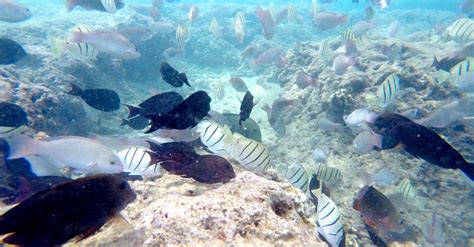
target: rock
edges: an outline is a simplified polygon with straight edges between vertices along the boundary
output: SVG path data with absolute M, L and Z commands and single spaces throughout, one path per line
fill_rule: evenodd
M 227 184 L 211 185 L 200 184 L 174 175 L 166 175 L 155 181 L 136 181 L 131 183 L 138 196 L 137 200 L 123 211 L 130 223 L 135 229 L 135 235 L 132 230 L 125 231 L 119 230 L 120 224 L 112 224 L 105 227 L 101 232 L 79 243 L 82 246 L 131 246 L 133 242 L 136 246 L 187 245 L 203 246 L 207 245 L 218 246 L 228 245 L 237 246 L 247 245 L 260 246 L 278 245 L 295 246 L 327 246 L 317 236 L 315 226 L 305 213 L 304 197 L 301 192 L 289 185 L 268 180 L 243 170 L 234 180 Z

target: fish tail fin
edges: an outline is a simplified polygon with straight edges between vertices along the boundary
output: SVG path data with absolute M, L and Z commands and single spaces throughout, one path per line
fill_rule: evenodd
M 71 90 L 67 92 L 65 93 L 67 93 L 74 96 L 79 96 L 81 97 L 84 93 L 84 92 L 78 85 L 71 83 L 70 82 Z
M 191 86 L 188 81 L 187 77 L 185 73 L 182 73 L 178 74 L 178 76 L 186 85 Z
M 33 139 L 25 135 L 24 135 L 15 134 L 10 137 L 7 140 L 10 148 L 9 151 L 8 159 L 15 159 L 36 154 L 38 151 L 40 144 L 40 142 Z
M 129 121 L 127 119 L 123 118 L 122 117 L 122 121 L 120 125 L 121 126 L 125 126 L 129 125 Z
M 128 108 L 129 112 L 129 116 L 126 118 L 131 118 L 136 116 L 140 114 L 140 112 L 141 108 L 134 106 L 126 104 L 123 105 L 126 106 Z M 123 124 L 123 121 L 122 122 Z
M 72 11 L 75 7 L 76 5 L 77 7 L 77 0 L 67 0 L 66 3 L 66 8 L 68 12 Z
M 271 111 L 271 108 L 266 102 L 261 108 L 262 110 L 268 113 L 272 112 Z
M 51 36 L 46 37 L 48 38 L 49 45 L 51 46 L 53 54 L 58 57 L 63 55 L 65 53 L 68 43 L 66 40 L 61 39 L 57 37 Z
M 433 59 L 433 61 L 431 67 L 433 67 L 437 68 L 439 64 L 439 62 L 436 56 L 436 54 Z
M 474 180 L 474 163 L 472 163 L 466 162 L 466 164 L 460 168 L 463 173 L 472 181 Z
M 147 115 L 146 118 L 150 119 L 151 123 L 151 125 L 149 129 L 145 132 L 146 134 L 151 133 L 164 127 L 166 125 L 162 123 L 166 121 L 167 120 L 163 117 L 165 116 L 153 115 Z

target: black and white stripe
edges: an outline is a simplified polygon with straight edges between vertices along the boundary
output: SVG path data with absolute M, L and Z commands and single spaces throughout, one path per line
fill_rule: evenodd
M 456 21 L 450 25 L 447 29 L 448 35 L 455 41 L 460 43 L 464 43 L 474 41 L 474 21 L 470 19 L 466 18 L 463 18 Z
M 233 145 L 231 153 L 231 157 L 235 159 L 240 164 L 246 168 L 252 171 L 259 173 L 265 173 L 270 165 L 270 155 L 266 147 L 262 144 L 254 140 L 239 136 L 237 140 Z
M 330 246 L 340 246 L 343 241 L 345 241 L 345 236 L 342 222 L 342 218 L 339 211 L 336 206 L 334 202 L 328 197 L 322 193 L 318 197 L 317 214 L 317 229 L 320 235 L 328 242 Z
M 318 179 L 327 183 L 333 183 L 341 180 L 342 178 L 342 174 L 340 170 L 336 168 L 333 167 L 329 167 L 325 165 L 319 165 L 316 170 L 315 174 L 316 174 Z
M 310 179 L 309 175 L 303 166 L 299 165 L 297 166 L 293 166 L 289 168 L 285 174 L 285 177 L 288 181 L 291 184 L 295 187 L 299 189 L 306 194 L 308 192 Z
M 115 0 L 101 0 L 101 3 L 106 11 L 110 13 L 115 13 L 117 10 L 115 3 Z
M 397 94 L 399 90 L 399 79 L 398 75 L 394 74 L 390 74 L 383 82 L 380 86 L 377 92 L 377 97 L 382 105 L 384 107 L 392 103 L 396 97 Z
M 452 76 L 456 76 L 459 77 L 464 75 L 467 73 L 474 71 L 474 65 L 473 67 L 474 62 L 474 58 L 468 58 L 463 61 L 457 64 L 450 69 L 450 73 Z
M 140 175 L 144 177 L 155 177 L 161 175 L 161 168 L 159 164 L 151 164 L 151 158 L 149 153 L 147 153 L 147 149 L 140 147 L 130 147 L 130 148 L 122 150 L 116 153 L 116 154 L 121 161 L 124 167 L 124 172 L 128 172 L 132 175 Z
M 203 145 L 210 151 L 215 154 L 222 155 L 227 154 L 226 147 L 226 135 L 232 135 L 232 133 L 227 129 L 214 122 L 206 120 L 201 122 L 198 126 L 198 130 L 200 133 L 200 139 Z
M 407 178 L 405 178 L 399 183 L 398 188 L 399 192 L 402 194 L 404 199 L 407 200 L 407 199 L 415 196 L 415 194 L 412 186 L 409 179 Z

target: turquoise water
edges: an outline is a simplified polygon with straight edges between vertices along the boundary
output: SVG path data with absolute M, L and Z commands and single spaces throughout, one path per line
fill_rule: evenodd
M 117 173 L 118 168 L 134 190 L 141 189 L 134 205 L 143 205 L 147 193 L 155 193 L 142 187 L 135 179 L 142 179 L 173 192 L 181 188 L 167 185 L 184 183 L 190 186 L 203 186 L 207 184 L 232 185 L 247 171 L 284 186 L 290 184 L 305 198 L 311 217 L 307 226 L 316 238 L 324 239 L 332 246 L 386 246 L 396 242 L 409 246 L 474 246 L 474 194 L 471 180 L 474 157 L 474 88 L 472 64 L 474 55 L 474 2 L 467 0 L 390 0 L 383 9 L 374 1 L 339 0 L 328 3 L 305 1 L 163 1 L 162 6 L 152 7 L 152 1 L 124 1 L 124 7 L 107 13 L 100 1 L 88 0 L 97 10 L 88 11 L 79 6 L 68 12 L 63 1 L 17 0 L 31 11 L 32 17 L 7 23 L 0 15 L 0 38 L 11 39 L 20 45 L 27 55 L 0 54 L 0 59 L 8 58 L 16 61 L 0 64 L 0 103 L 14 104 L 22 108 L 0 107 L 0 159 L 0 197 L 9 203 L 19 196 L 22 182 L 48 176 L 69 180 L 100 173 Z M 167 160 L 191 166 L 193 162 L 207 166 L 225 163 L 226 168 L 190 169 L 183 175 L 164 164 L 159 152 L 146 141 L 150 141 L 175 155 Z M 192 244 L 183 236 L 183 243 L 167 242 L 165 235 L 152 234 L 146 228 L 140 237 L 140 245 L 168 245 Z M 145 217 L 131 205 L 124 209 L 125 215 L 139 215 L 128 221 L 133 228 L 141 224 L 138 218 Z M 219 242 L 209 233 L 208 245 L 242 245 L 235 237 L 227 236 L 229 242 Z M 363 201 L 364 185 L 373 185 L 379 193 Z M 190 142 L 177 151 L 162 143 L 178 141 Z M 213 196 L 202 200 L 220 201 L 221 195 L 211 193 L 216 187 L 201 187 Z M 203 90 L 199 99 L 183 105 L 183 100 Z M 256 235 L 247 235 L 272 246 L 274 238 L 261 239 Z M 105 167 L 103 157 L 112 160 L 120 167 Z M 162 101 L 145 104 L 145 100 L 158 95 Z M 25 142 L 21 136 L 28 136 L 44 142 Z M 267 229 L 273 237 L 284 230 L 276 228 Z M 323 196 L 318 193 L 319 181 L 324 185 Z M 173 92 L 173 99 L 163 97 L 163 92 Z M 220 156 L 216 162 L 203 154 Z M 0 13 L 6 9 L 5 3 L 0 0 Z M 24 112 L 25 116 L 8 115 L 18 111 Z M 78 91 L 71 92 L 71 84 L 78 85 Z M 93 236 L 89 244 L 101 244 Z M 297 246 L 290 240 L 281 245 Z M 407 118 L 394 120 L 390 114 Z M 231 174 L 210 174 L 231 170 Z M 292 232 L 303 239 L 304 232 Z M 50 186 L 46 190 L 53 194 L 56 190 Z M 260 230 L 256 224 L 249 232 Z M 149 125 L 160 127 L 151 132 Z M 164 70 L 164 61 L 172 68 Z M 195 226 L 183 225 L 185 231 Z M 392 124 L 380 123 L 386 118 Z M 155 171 L 146 170 L 152 164 Z M 40 165 L 34 158 L 44 160 Z M 332 211 L 324 211 L 323 204 Z M 137 152 L 141 158 L 134 161 Z

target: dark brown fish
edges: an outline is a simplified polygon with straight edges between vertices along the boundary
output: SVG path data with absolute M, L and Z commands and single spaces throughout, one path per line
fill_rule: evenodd
M 187 77 L 185 73 L 180 73 L 170 65 L 166 62 L 162 62 L 160 68 L 160 72 L 163 80 L 174 87 L 181 87 L 185 84 L 189 86 L 190 86 Z
M 436 133 L 424 126 L 418 124 L 407 118 L 397 114 L 391 113 L 385 113 L 376 118 L 372 127 L 375 132 L 383 136 L 383 138 L 389 138 L 392 144 L 390 148 L 395 146 L 400 143 L 407 152 L 416 157 L 424 160 L 432 164 L 448 169 L 459 169 L 462 171 L 472 180 L 474 179 L 474 164 L 467 162 L 460 153 Z
M 431 67 L 435 67 L 436 70 L 443 70 L 449 72 L 451 68 L 455 66 L 457 64 L 465 60 L 466 58 L 466 56 L 462 56 L 456 57 L 458 56 L 452 57 L 450 56 L 442 58 L 441 60 L 438 60 L 436 56 L 434 56 L 433 62 Z
M 158 145 L 154 144 L 151 148 L 153 151 L 149 152 L 151 159 L 150 165 L 158 164 L 170 173 L 193 179 L 201 183 L 206 183 L 210 184 L 217 183 L 224 183 L 229 181 L 236 176 L 231 164 L 225 159 L 219 156 L 213 155 L 200 155 L 195 152 L 194 149 L 187 144 L 180 142 L 174 142 Z
M 247 91 L 241 103 L 240 112 L 239 126 L 242 126 L 242 122 L 246 120 L 250 117 L 251 112 L 254 106 L 253 98 L 254 100 L 254 98 L 250 91 Z
M 38 177 L 35 177 L 28 180 L 23 177 L 19 177 L 20 185 L 18 189 L 5 201 L 8 205 L 13 204 L 20 203 L 32 195 L 39 192 L 50 189 L 53 187 L 63 183 L 71 181 L 72 179 L 67 177 L 51 176 L 42 176 Z
M 33 195 L 5 213 L 0 218 L 0 235 L 9 234 L 2 241 L 9 244 L 24 246 L 55 246 L 64 244 L 74 237 L 78 237 L 79 241 L 90 236 L 100 229 L 108 220 L 115 216 L 129 204 L 136 199 L 136 195 L 132 190 L 126 180 L 114 175 L 95 175 L 64 183 Z

